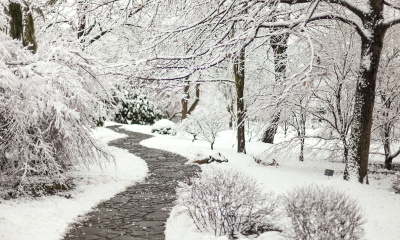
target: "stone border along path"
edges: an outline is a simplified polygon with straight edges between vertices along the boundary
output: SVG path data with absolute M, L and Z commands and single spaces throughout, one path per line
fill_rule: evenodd
M 165 239 L 164 233 L 165 227 L 165 223 L 174 204 L 173 203 L 176 199 L 175 189 L 178 181 L 181 181 L 188 177 L 192 176 L 201 169 L 195 165 L 184 165 L 187 159 L 179 155 L 161 150 L 148 148 L 140 145 L 139 142 L 153 136 L 134 132 L 117 129 L 120 126 L 111 126 L 110 129 L 128 135 L 128 137 L 111 141 L 109 145 L 129 150 L 129 152 L 145 160 L 149 169 L 149 173 L 144 182 L 128 187 L 126 191 L 118 194 L 112 198 L 96 206 L 93 211 L 87 214 L 82 222 L 73 224 L 68 233 L 64 236 L 64 240 L 90 240 L 105 239 L 120 240 Z

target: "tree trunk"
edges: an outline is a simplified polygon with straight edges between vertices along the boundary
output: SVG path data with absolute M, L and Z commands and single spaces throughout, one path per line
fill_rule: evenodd
M 301 148 L 300 152 L 299 161 L 304 161 L 304 148 L 305 140 L 306 128 L 305 129 L 306 118 L 305 111 L 302 106 L 301 108 L 300 115 L 300 119 L 299 134 L 301 135 L 299 135 L 301 143 Z
M 390 139 L 390 128 L 387 127 L 389 126 L 385 126 L 384 133 L 384 137 L 383 142 L 385 154 L 385 164 L 384 162 L 385 167 L 387 170 L 391 170 L 392 168 L 392 162 L 393 158 L 391 154 Z
M 78 16 L 78 27 L 77 38 L 80 39 L 84 34 L 84 33 L 86 26 L 86 15 L 85 11 L 87 10 L 87 3 L 86 5 L 85 1 L 79 1 L 78 4 L 78 14 L 80 13 L 81 16 Z M 83 42 L 83 39 L 80 41 Z
M 362 37 L 361 59 L 359 76 L 358 76 L 354 108 L 354 118 L 351 129 L 349 156 L 349 160 L 346 166 L 345 172 L 348 175 L 343 177 L 347 180 L 352 179 L 356 179 L 361 183 L 365 181 L 368 185 L 368 163 L 371 133 L 372 119 L 374 103 L 376 82 L 376 78 L 378 70 L 383 41 L 386 29 L 382 24 L 382 18 L 383 0 L 381 3 L 375 2 L 369 15 L 365 16 L 363 23 L 364 28 L 371 32 L 371 37 Z
M 34 22 L 31 11 L 30 7 L 28 5 L 24 8 L 18 3 L 11 2 L 9 5 L 10 27 L 10 35 L 13 39 L 22 40 L 23 47 L 28 46 L 28 50 L 35 54 L 37 50 L 37 45 L 35 37 L 35 33 Z
M 389 156 L 386 156 L 385 159 L 385 169 L 390 170 L 392 170 L 392 162 L 393 158 L 390 154 Z
M 348 161 L 348 157 L 349 149 L 347 144 L 345 140 L 342 140 L 344 148 L 344 159 L 343 161 L 346 165 L 347 166 Z M 345 180 L 348 179 L 348 175 L 349 175 L 347 167 L 346 166 L 343 174 L 343 177 Z
M 233 104 L 234 104 L 233 102 L 232 106 L 228 106 L 227 108 L 230 115 L 229 120 L 229 129 L 233 129 L 234 118 L 233 114 L 234 108 Z
M 348 160 L 348 154 L 349 150 L 347 144 L 345 140 L 341 141 L 343 142 L 344 149 L 344 153 L 342 154 L 344 154 L 344 158 L 343 162 L 347 164 Z
M 391 148 L 390 144 L 391 134 L 392 125 L 389 119 L 389 110 L 390 112 L 392 102 L 390 98 L 391 97 L 387 98 L 386 97 L 382 95 L 381 97 L 383 104 L 384 102 L 385 111 L 383 111 L 382 116 L 385 122 L 384 123 L 380 128 L 382 140 L 383 145 L 385 154 L 385 160 L 384 165 L 387 170 L 391 170 L 392 168 L 392 163 L 393 157 L 391 153 Z
M 35 33 L 34 22 L 30 7 L 28 5 L 24 10 L 25 17 L 24 20 L 24 25 L 23 42 L 23 46 L 28 46 L 28 50 L 29 50 L 34 54 L 36 53 L 37 49 L 37 44 L 35 36 Z
M 245 118 L 244 99 L 243 100 L 244 95 L 244 91 L 245 69 L 245 49 L 241 49 L 239 54 L 236 58 L 233 68 L 234 69 L 235 81 L 237 97 L 237 136 L 238 144 L 237 153 L 245 153 L 245 126 L 244 122 Z
M 200 98 L 200 90 L 199 88 L 200 84 L 196 84 L 196 98 L 195 100 L 190 107 L 187 113 L 187 114 L 191 114 L 195 109 L 200 99 L 199 96 Z
M 279 119 L 280 119 L 280 114 L 278 113 L 273 116 L 273 118 L 268 127 L 263 134 L 262 138 L 261 139 L 262 142 L 267 143 L 273 144 L 274 140 L 274 136 L 275 136 L 277 131 Z
M 181 100 L 182 106 L 182 111 L 181 120 L 182 122 L 185 118 L 186 119 L 188 112 L 188 101 L 190 97 L 189 92 L 189 87 L 190 87 L 189 83 L 186 84 L 184 88 L 184 96 Z
M 303 163 L 304 159 L 304 143 L 305 139 L 303 138 L 300 139 L 301 143 L 300 150 L 299 161 L 302 161 Z
M 23 18 L 21 5 L 17 3 L 11 2 L 9 5 L 10 25 L 10 36 L 14 39 L 22 40 L 23 34 Z
M 286 51 L 287 49 L 287 43 L 289 36 L 288 32 L 283 34 L 270 37 L 270 44 L 273 50 L 274 58 L 274 64 L 275 78 L 276 82 L 280 82 L 284 79 L 286 71 L 286 67 L 287 55 Z M 275 134 L 276 134 L 280 117 L 279 112 L 273 116 L 269 126 L 263 134 L 261 141 L 265 143 L 273 143 Z

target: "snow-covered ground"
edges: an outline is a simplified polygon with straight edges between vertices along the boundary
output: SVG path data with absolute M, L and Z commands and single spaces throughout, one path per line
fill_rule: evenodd
M 83 215 L 88 212 L 95 206 L 101 202 L 109 199 L 119 192 L 124 191 L 126 187 L 144 179 L 148 171 L 147 165 L 145 161 L 131 154 L 125 150 L 113 147 L 110 147 L 110 151 L 116 156 L 116 165 L 113 164 L 107 165 L 102 169 L 96 166 L 91 167 L 90 170 L 83 169 L 77 170 L 71 173 L 75 178 L 76 189 L 70 192 L 72 198 L 68 199 L 60 196 L 50 196 L 32 200 L 18 200 L 2 201 L 0 204 L 0 240 L 52 240 L 61 239 L 70 223 L 79 220 L 79 216 Z M 126 136 L 105 128 L 97 128 L 94 134 L 97 138 L 106 143 L 112 140 Z
M 236 154 L 235 136 L 232 131 L 225 131 L 220 134 L 214 146 L 215 151 L 210 150 L 210 144 L 204 141 L 193 141 L 173 136 L 165 136 L 154 134 L 154 137 L 141 142 L 144 146 L 161 149 L 177 153 L 187 157 L 189 161 L 197 160 L 203 156 L 219 152 L 228 159 L 229 163 L 201 165 L 203 171 L 209 171 L 216 168 L 228 168 L 243 172 L 257 179 L 266 191 L 272 191 L 278 194 L 283 194 L 297 186 L 301 186 L 313 183 L 331 187 L 337 190 L 343 191 L 358 201 L 368 220 L 364 226 L 367 240 L 400 240 L 400 195 L 396 195 L 390 187 L 391 177 L 376 179 L 370 177 L 370 185 L 363 185 L 351 182 L 343 181 L 341 174 L 344 168 L 343 164 L 322 161 L 310 154 L 306 155 L 305 162 L 299 162 L 295 150 L 290 154 L 270 156 L 279 162 L 279 167 L 269 166 L 262 166 L 254 162 L 252 156 L 257 156 L 271 145 L 258 142 L 246 142 L 247 154 Z M 23 200 L 3 201 L 0 205 L 0 239 L 34 239 L 53 240 L 60 239 L 70 222 L 75 221 L 98 203 L 111 197 L 124 189 L 128 185 L 143 179 L 147 172 L 146 164 L 140 159 L 121 149 L 111 148 L 117 159 L 117 169 L 112 165 L 102 171 L 94 167 L 91 172 L 82 170 L 73 173 L 82 178 L 76 190 L 71 193 L 73 198 L 69 199 L 55 196 L 43 198 L 38 200 Z M 180 207 L 174 207 L 167 222 L 166 235 L 166 240 L 227 239 L 226 237 L 215 237 L 210 233 L 199 232 L 188 215 Z M 99 138 L 106 142 L 124 135 L 100 127 L 96 133 Z M 124 129 L 150 134 L 151 126 L 125 125 Z M 278 232 L 269 232 L 261 235 L 258 239 L 283 239 Z M 326 168 L 335 170 L 335 175 L 329 179 L 323 174 Z
M 141 142 L 144 146 L 163 149 L 180 154 L 192 160 L 199 159 L 199 156 L 211 154 L 219 152 L 228 159 L 229 163 L 214 163 L 207 165 L 201 165 L 203 171 L 208 171 L 214 168 L 229 168 L 243 172 L 257 179 L 258 183 L 262 185 L 265 191 L 272 191 L 277 194 L 283 194 L 295 187 L 314 183 L 331 187 L 336 190 L 342 191 L 358 201 L 365 214 L 367 222 L 364 226 L 365 230 L 365 238 L 369 240 L 400 240 L 400 195 L 396 195 L 391 188 L 392 177 L 386 177 L 379 180 L 370 177 L 370 185 L 344 181 L 341 174 L 345 164 L 322 161 L 314 158 L 309 153 L 304 162 L 299 162 L 295 152 L 282 156 L 270 156 L 278 161 L 280 167 L 258 165 L 253 159 L 252 155 L 257 156 L 271 145 L 258 142 L 246 142 L 247 154 L 240 154 L 236 153 L 235 137 L 232 131 L 226 131 L 221 133 L 214 146 L 214 151 L 210 150 L 210 144 L 203 141 L 192 141 L 169 136 L 159 136 Z M 170 240 L 191 239 L 228 239 L 224 237 L 215 238 L 212 233 L 200 233 L 195 226 L 188 215 L 178 207 L 174 207 L 167 222 L 166 239 Z M 265 233 L 256 239 L 284 239 L 277 233 Z M 328 180 L 324 173 L 325 169 L 334 169 L 336 174 Z M 124 128 L 134 130 L 135 126 L 129 126 Z

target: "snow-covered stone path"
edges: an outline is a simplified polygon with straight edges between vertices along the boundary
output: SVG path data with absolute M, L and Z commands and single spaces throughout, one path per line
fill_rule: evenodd
M 93 211 L 87 214 L 82 221 L 73 225 L 64 237 L 65 240 L 90 239 L 104 239 L 123 240 L 134 239 L 138 240 L 145 239 L 165 239 L 164 232 L 165 228 L 165 224 L 176 197 L 175 190 L 177 183 L 199 171 L 199 167 L 194 165 L 184 165 L 187 159 L 179 155 L 162 150 L 147 148 L 139 144 L 142 140 L 152 137 L 149 135 L 127 131 L 118 128 L 118 126 L 108 127 L 115 131 L 123 133 L 128 135 L 128 137 L 112 141 L 109 145 L 129 150 L 129 152 L 143 159 L 147 162 L 149 170 L 148 176 L 144 182 L 127 188 L 127 190 L 118 194 L 112 198 L 96 206 Z

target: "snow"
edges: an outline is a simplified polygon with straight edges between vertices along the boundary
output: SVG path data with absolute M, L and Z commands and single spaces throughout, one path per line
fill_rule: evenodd
M 216 139 L 214 150 L 210 150 L 210 144 L 205 141 L 194 141 L 190 138 L 184 139 L 173 136 L 151 134 L 151 126 L 129 125 L 123 125 L 123 129 L 155 136 L 140 143 L 145 146 L 162 149 L 183 155 L 189 159 L 188 164 L 202 156 L 220 153 L 230 161 L 226 163 L 214 163 L 200 165 L 203 171 L 210 171 L 217 168 L 228 168 L 240 171 L 255 178 L 265 191 L 272 191 L 276 194 L 283 194 L 297 186 L 303 186 L 313 183 L 333 188 L 344 192 L 357 201 L 365 213 L 367 221 L 364 227 L 367 240 L 395 240 L 400 238 L 400 195 L 396 195 L 390 187 L 392 177 L 385 177 L 376 180 L 370 175 L 370 185 L 363 185 L 351 182 L 343 181 L 341 174 L 345 166 L 341 163 L 322 161 L 310 154 L 306 155 L 305 162 L 299 162 L 296 154 L 290 154 L 270 156 L 277 160 L 279 166 L 263 166 L 255 163 L 252 156 L 256 157 L 271 145 L 255 141 L 246 142 L 247 154 L 236 154 L 235 134 L 231 131 L 222 131 Z M 147 168 L 143 160 L 121 149 L 111 148 L 117 159 L 117 169 L 112 164 L 102 171 L 98 168 L 92 168 L 90 172 L 82 170 L 74 172 L 75 176 L 84 178 L 79 182 L 77 189 L 70 193 L 73 198 L 67 199 L 62 197 L 54 196 L 33 200 L 23 200 L 3 201 L 0 205 L 0 239 L 10 240 L 35 239 L 53 240 L 59 239 L 67 229 L 68 224 L 77 220 L 94 206 L 102 201 L 107 200 L 130 184 L 140 181 L 146 176 Z M 216 237 L 211 233 L 200 232 L 196 227 L 186 212 L 180 207 L 174 207 L 167 221 L 165 233 L 167 240 L 179 240 L 183 239 L 200 240 L 228 240 L 226 236 Z M 105 128 L 98 128 L 94 135 L 105 142 L 125 136 Z M 283 240 L 282 234 L 275 232 L 266 232 L 256 239 L 263 240 Z M 326 168 L 335 170 L 334 176 L 329 178 L 323 174 Z M 111 122 L 106 122 L 107 126 L 116 125 Z M 284 135 L 280 134 L 278 140 L 283 140 Z M 251 238 L 240 237 L 242 240 Z
M 145 161 L 122 149 L 110 147 L 110 151 L 116 156 L 116 165 L 110 164 L 103 167 L 93 166 L 88 170 L 79 169 L 70 174 L 78 179 L 75 182 L 77 186 L 76 189 L 70 192 L 72 198 L 68 199 L 60 196 L 48 196 L 33 200 L 23 199 L 6 201 L 0 202 L 0 239 L 5 240 L 50 240 L 61 239 L 69 224 L 79 220 L 79 216 L 81 216 L 88 212 L 95 206 L 101 202 L 109 199 L 119 192 L 123 191 L 129 186 L 144 179 L 148 171 L 147 165 Z M 117 133 L 105 128 L 98 128 L 94 133 L 95 137 L 106 143 L 112 140 L 125 137 L 124 134 Z
M 152 132 L 169 131 L 172 133 L 174 130 L 175 132 L 175 124 L 171 121 L 166 119 L 162 119 L 162 120 L 157 121 L 153 124 L 152 128 Z
M 297 156 L 273 157 L 278 160 L 279 167 L 271 166 L 262 166 L 254 162 L 252 155 L 257 156 L 271 145 L 258 142 L 246 142 L 247 154 L 236 154 L 235 136 L 232 131 L 224 131 L 217 139 L 213 151 L 209 149 L 209 144 L 204 141 L 198 141 L 192 142 L 188 139 L 180 139 L 170 136 L 161 136 L 145 140 L 140 143 L 147 147 L 158 148 L 180 154 L 188 158 L 190 162 L 203 155 L 219 152 L 228 159 L 229 163 L 213 163 L 205 165 L 200 165 L 203 171 L 209 171 L 216 168 L 229 168 L 237 170 L 256 178 L 266 191 L 272 191 L 277 194 L 284 194 L 295 187 L 314 183 L 320 185 L 331 187 L 336 190 L 343 191 L 358 202 L 365 213 L 367 221 L 364 227 L 367 240 L 394 240 L 400 238 L 400 196 L 395 194 L 390 187 L 392 178 L 388 177 L 379 180 L 370 178 L 370 185 L 362 185 L 358 183 L 344 181 L 341 174 L 345 164 L 333 162 L 320 161 L 309 156 L 305 158 L 305 162 L 299 162 Z M 226 238 L 216 238 L 213 234 L 199 232 L 187 214 L 181 209 L 174 207 L 167 222 L 166 239 L 170 240 L 187 239 L 228 239 Z M 284 239 L 278 232 L 269 232 L 261 235 L 258 239 Z M 336 172 L 333 177 L 324 176 L 325 169 L 332 169 Z

